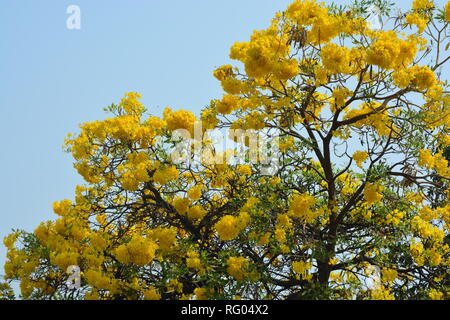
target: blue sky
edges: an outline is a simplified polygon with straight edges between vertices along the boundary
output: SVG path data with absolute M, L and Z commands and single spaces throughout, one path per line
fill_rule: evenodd
M 51 208 L 54 201 L 73 198 L 74 186 L 83 182 L 73 169 L 71 156 L 60 149 L 68 132 L 76 132 L 80 123 L 105 118 L 103 107 L 119 100 L 126 91 L 142 92 L 144 105 L 154 114 L 160 114 L 165 106 L 188 109 L 197 113 L 212 99 L 221 97 L 221 87 L 211 72 L 217 67 L 228 62 L 229 47 L 236 41 L 246 41 L 253 30 L 267 27 L 275 12 L 286 8 L 292 0 L 228 0 L 224 1 L 198 0 L 119 0 L 0 0 L 0 38 L 3 44 L 0 48 L 0 107 L 2 124 L 0 130 L 2 139 L 0 163 L 0 199 L 2 204 L 0 230 L 1 240 L 13 227 L 33 231 L 41 221 L 55 218 Z M 66 9 L 71 3 L 81 7 L 81 30 L 66 29 Z M 0 267 L 4 264 L 6 251 L 0 244 Z

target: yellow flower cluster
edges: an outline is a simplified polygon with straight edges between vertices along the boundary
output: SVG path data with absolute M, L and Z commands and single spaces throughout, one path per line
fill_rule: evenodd
M 286 15 L 290 18 L 296 20 L 297 23 L 302 26 L 311 25 L 316 21 L 318 17 L 323 16 L 328 14 L 327 9 L 320 5 L 314 0 L 297 0 L 288 6 L 286 11 Z
M 435 157 L 435 169 L 438 174 L 443 177 L 447 177 L 446 178 L 450 177 L 450 168 L 448 162 L 448 160 L 441 154 L 436 154 Z
M 139 101 L 140 94 L 127 93 L 119 106 L 119 111 L 126 108 L 131 114 L 119 113 L 116 117 L 84 124 L 81 127 L 82 131 L 76 138 L 69 137 L 64 144 L 71 150 L 74 157 L 77 162 L 73 165 L 88 183 L 93 184 L 104 182 L 109 185 L 119 178 L 126 190 L 134 191 L 139 187 L 139 183 L 149 181 L 148 170 L 153 168 L 151 162 L 144 159 L 143 152 L 136 152 L 137 157 L 134 152 L 131 156 L 137 159 L 128 159 L 119 166 L 116 171 L 111 169 L 110 163 L 111 159 L 119 150 L 122 143 L 132 143 L 140 150 L 153 146 L 158 139 L 158 135 L 164 134 L 167 122 L 153 115 L 141 123 L 140 116 L 144 109 Z M 184 118 L 189 119 L 190 124 L 195 117 L 183 117 L 183 112 L 171 112 L 168 117 L 171 122 L 170 128 L 177 127 L 176 123 L 177 119 L 182 123 Z M 100 146 L 105 145 L 106 141 L 117 140 L 117 146 L 107 152 L 100 150 Z
M 82 271 L 85 298 L 96 299 L 125 298 L 130 299 L 160 299 L 168 294 L 175 299 L 234 297 L 238 294 L 256 290 L 262 283 L 249 284 L 260 275 L 255 270 L 263 271 L 266 288 L 272 288 L 270 274 L 315 281 L 314 254 L 322 244 L 307 240 L 303 231 L 332 232 L 333 223 L 339 223 L 342 238 L 324 237 L 325 242 L 340 248 L 342 243 L 358 242 L 358 234 L 344 231 L 354 225 L 385 229 L 404 235 L 398 245 L 408 247 L 413 259 L 409 268 L 413 277 L 424 265 L 442 278 L 448 264 L 449 247 L 444 240 L 450 221 L 450 205 L 435 208 L 415 186 L 413 192 L 396 194 L 396 187 L 409 187 L 382 175 L 376 182 L 361 171 L 349 169 L 335 178 L 335 199 L 328 199 L 332 182 L 324 179 L 324 162 L 303 159 L 321 157 L 310 152 L 302 135 L 312 130 L 326 156 L 334 138 L 350 141 L 360 134 L 367 134 L 369 144 L 383 142 L 415 147 L 401 137 L 415 130 L 420 119 L 434 135 L 426 140 L 417 158 L 422 171 L 434 171 L 444 177 L 449 177 L 448 162 L 440 151 L 433 153 L 432 141 L 442 142 L 442 149 L 450 144 L 447 130 L 449 97 L 444 81 L 440 82 L 431 67 L 412 65 L 416 53 L 424 50 L 425 39 L 415 35 L 407 37 L 397 31 L 376 31 L 368 29 L 362 18 L 353 18 L 356 12 L 335 13 L 313 0 L 293 0 L 287 11 L 276 16 L 267 30 L 254 32 L 249 42 L 234 44 L 229 57 L 244 62 L 245 72 L 226 64 L 213 72 L 226 94 L 219 100 L 213 100 L 200 115 L 204 130 L 218 126 L 218 114 L 229 115 L 221 125 L 244 129 L 283 128 L 280 149 L 290 163 L 278 177 L 261 177 L 253 165 L 209 164 L 202 163 L 173 165 L 169 160 L 168 139 L 173 130 L 185 129 L 192 133 L 196 118 L 190 111 L 165 109 L 163 119 L 153 116 L 142 119 L 145 109 L 137 92 L 127 92 L 119 104 L 107 108 L 114 114 L 114 118 L 83 124 L 79 135 L 66 139 L 66 145 L 76 160 L 75 167 L 91 186 L 77 187 L 74 201 L 65 200 L 52 204 L 57 220 L 39 224 L 31 237 L 24 233 L 13 233 L 3 241 L 8 250 L 5 272 L 7 279 L 20 279 L 21 292 L 25 298 L 39 292 L 60 294 L 66 267 L 78 264 Z M 383 287 L 368 292 L 373 299 L 390 299 L 404 296 L 398 289 L 390 291 L 388 287 L 407 280 L 409 275 L 400 274 L 400 268 L 388 253 L 393 243 L 391 234 L 385 232 L 376 249 L 367 252 L 374 264 L 389 267 L 382 270 Z M 358 276 L 351 275 L 365 266 L 345 258 L 347 252 L 337 255 L 329 254 L 329 264 L 349 263 L 347 270 L 336 270 L 329 275 L 328 284 L 334 297 L 350 298 L 365 289 Z M 387 96 L 391 78 L 408 100 L 409 92 L 422 91 L 423 105 L 414 105 L 410 123 L 402 104 L 382 105 L 380 97 Z M 405 22 L 423 31 L 434 13 L 431 0 L 416 0 Z M 241 247 L 251 245 L 273 262 L 264 270 Z M 285 201 L 286 184 L 302 179 L 313 193 L 294 193 Z M 348 213 L 333 219 L 359 189 L 362 183 L 368 181 L 362 195 Z M 351 156 L 359 169 L 373 156 L 357 148 Z M 226 289 L 211 290 L 223 276 L 234 281 L 232 294 Z M 432 298 L 447 298 L 437 285 L 435 290 L 424 291 Z M 229 159 L 235 152 L 228 150 L 217 154 Z M 445 17 L 450 20 L 450 2 L 446 4 Z M 212 142 L 202 140 L 200 146 L 210 146 Z M 419 279 L 420 285 L 428 285 L 430 281 Z M 345 84 L 347 80 L 356 86 L 352 89 Z M 221 251 L 217 257 L 207 252 Z
M 158 117 L 152 116 L 146 120 L 145 119 L 144 124 L 153 129 L 153 130 L 157 129 L 161 129 L 165 127 L 166 126 L 166 122 Z
M 14 292 L 9 283 L 4 282 L 0 282 L 0 300 L 4 300 L 8 299 L 9 296 L 13 296 L 14 294 Z
M 196 300 L 207 300 L 210 295 L 212 290 L 211 289 L 201 288 L 195 288 L 194 291 L 194 295 L 196 296 Z
M 274 231 L 274 236 L 277 242 L 279 242 L 281 244 L 285 243 L 287 241 L 286 236 L 286 231 L 283 229 L 279 227 L 277 227 Z
M 163 118 L 167 124 L 167 130 L 172 131 L 179 129 L 184 129 L 190 132 L 192 137 L 193 135 L 194 123 L 196 119 L 195 115 L 190 111 L 181 110 L 173 111 L 168 107 L 166 107 L 163 113 Z
M 434 4 L 432 0 L 414 0 L 412 6 L 413 10 L 425 10 L 429 9 L 434 8 Z
M 212 107 L 204 109 L 201 113 L 202 128 L 203 127 L 205 131 L 206 130 L 215 128 L 218 123 L 217 114 L 216 103 L 216 99 L 211 102 Z
M 287 232 L 292 226 L 291 218 L 290 218 L 288 214 L 280 214 L 278 217 L 278 222 L 275 227 L 274 234 L 275 239 L 281 244 L 284 244 L 287 240 L 286 238 Z M 288 247 L 283 245 L 282 247 L 281 245 L 282 252 L 284 252 L 289 249 Z
M 91 184 L 95 184 L 99 182 L 100 181 L 100 177 L 98 175 L 98 169 L 88 163 L 88 160 L 84 160 L 74 164 L 74 167 L 77 171 L 84 179 L 87 182 Z
M 274 74 L 275 78 L 279 79 L 280 80 L 287 80 L 293 78 L 299 74 L 300 70 L 297 60 L 293 59 L 284 59 L 276 65 L 273 69 Z
M 332 96 L 334 99 L 332 104 L 331 105 L 330 109 L 334 112 L 342 108 L 345 104 L 347 97 L 351 96 L 353 93 L 352 91 L 344 87 L 340 87 L 333 90 Z
M 391 30 L 387 31 L 381 31 L 377 32 L 375 40 L 367 52 L 367 56 L 366 58 L 368 63 L 376 65 L 386 70 L 403 68 L 408 66 L 412 61 L 418 50 L 417 44 L 419 40 L 412 36 L 405 40 L 398 38 L 396 32 Z
M 233 95 L 231 95 L 227 94 L 223 96 L 222 100 L 218 101 L 216 105 L 217 109 L 218 112 L 222 114 L 229 114 L 233 111 L 237 109 L 239 101 L 239 98 Z
M 272 25 L 269 29 L 261 31 L 255 31 L 251 37 L 250 42 L 244 43 L 235 43 L 231 49 L 230 58 L 244 62 L 246 74 L 252 78 L 263 78 L 271 73 L 276 79 L 285 80 L 295 77 L 300 71 L 297 60 L 286 58 L 289 52 L 289 48 L 287 45 L 287 39 L 284 34 L 281 38 L 277 32 L 277 25 Z
M 417 12 L 414 12 L 409 14 L 405 17 L 405 21 L 407 25 L 416 25 L 418 29 L 418 32 L 421 33 L 424 31 L 428 23 L 428 19 L 427 19 L 423 16 Z
M 312 268 L 312 264 L 308 262 L 302 261 L 294 261 L 292 264 L 292 270 L 299 276 L 297 277 L 301 277 L 304 279 L 310 279 L 312 276 L 312 274 L 309 274 L 309 270 Z
M 207 213 L 205 209 L 200 205 L 194 205 L 189 208 L 188 211 L 187 215 L 189 219 L 194 220 L 201 220 L 206 214 Z
M 122 185 L 125 190 L 136 191 L 138 188 L 140 183 L 149 181 L 150 177 L 147 171 L 152 168 L 153 164 L 148 155 L 144 152 L 140 152 L 138 153 L 130 153 L 128 156 L 128 160 L 126 164 L 122 164 L 118 166 L 118 170 L 121 175 L 120 182 L 121 180 Z
M 233 277 L 237 280 L 240 280 L 248 276 L 249 274 L 246 270 L 248 269 L 249 265 L 249 261 L 244 257 L 229 257 L 227 261 L 227 272 Z
M 143 293 L 145 301 L 146 300 L 160 300 L 161 298 L 161 296 L 157 290 L 153 287 L 148 287 L 150 288 L 145 289 Z
M 89 284 L 89 285 L 98 289 L 109 290 L 113 289 L 113 285 L 114 281 L 103 273 L 102 271 L 93 269 L 90 269 L 85 272 L 84 273 L 84 277 Z
M 232 66 L 228 64 L 229 65 L 224 65 L 220 67 L 213 72 L 214 77 L 218 79 L 219 81 L 223 81 L 233 76 L 233 68 Z
M 393 73 L 393 80 L 396 85 L 401 88 L 405 88 L 410 85 L 417 89 L 421 91 L 431 88 L 435 85 L 437 81 L 435 73 L 430 69 L 426 66 L 420 66 L 416 65 L 410 68 L 405 68 Z
M 391 212 L 387 214 L 386 218 L 385 223 L 388 224 L 398 225 L 401 221 L 405 215 L 405 212 L 401 211 L 400 211 L 397 209 L 396 209 Z
M 291 19 L 301 27 L 311 26 L 311 28 L 307 34 L 307 40 L 315 44 L 329 41 L 338 35 L 344 26 L 339 18 L 329 14 L 327 8 L 325 8 L 323 4 L 318 4 L 316 1 L 306 0 L 307 1 L 297 0 L 289 6 L 286 12 L 287 17 Z
M 236 167 L 236 171 L 239 175 L 246 176 L 250 176 L 252 173 L 252 169 L 250 165 L 239 165 Z
M 438 219 L 439 217 L 438 211 L 433 209 L 426 205 L 422 207 L 419 212 L 420 212 L 420 218 L 426 221 L 429 221 L 434 219 Z
M 224 91 L 230 94 L 237 95 L 246 92 L 248 88 L 245 82 L 242 81 L 232 77 L 226 79 L 221 82 L 221 85 Z
M 448 1 L 445 6 L 445 20 L 446 22 L 450 22 L 450 1 Z
M 61 216 L 65 216 L 71 213 L 72 203 L 70 200 L 66 199 L 61 201 L 53 203 L 53 210 L 57 215 Z
M 150 231 L 149 234 L 150 238 L 158 243 L 158 248 L 164 251 L 168 251 L 176 242 L 177 230 L 175 227 L 162 227 L 160 226 Z
M 292 196 L 290 206 L 290 211 L 292 216 L 298 218 L 306 223 L 310 223 L 314 222 L 317 217 L 321 214 L 320 210 L 315 211 L 311 209 L 316 203 L 315 198 L 308 194 L 305 193 L 301 194 L 296 194 Z
M 368 157 L 368 153 L 364 151 L 357 151 L 353 154 L 352 158 L 357 162 L 357 166 L 361 168 L 362 168 L 362 164 Z
M 266 125 L 265 118 L 266 120 L 267 115 L 263 113 L 258 111 L 254 111 L 245 116 L 244 121 L 240 129 L 249 129 L 258 130 L 263 129 Z
M 13 249 L 16 242 L 19 236 L 19 232 L 15 232 L 10 234 L 3 239 L 3 242 L 6 248 L 10 250 L 12 250 Z
M 371 291 L 371 298 L 374 300 L 395 300 L 395 298 L 391 293 L 389 289 L 382 287 Z
M 202 194 L 203 186 L 201 185 L 195 185 L 187 191 L 187 194 L 191 200 L 199 200 Z
M 383 188 L 380 186 L 371 183 L 367 183 L 364 189 L 364 198 L 369 206 L 378 202 L 382 199 L 383 195 L 382 196 L 381 192 Z
M 130 115 L 126 115 L 108 119 L 101 123 L 98 123 L 92 135 L 97 138 L 102 142 L 108 134 L 113 138 L 124 141 L 128 141 L 135 140 L 138 134 L 138 131 L 147 130 L 150 137 L 154 132 L 149 128 L 145 128 L 141 129 L 137 117 Z M 142 135 L 142 132 L 139 133 Z M 88 128 L 84 128 L 85 130 Z
M 318 86 L 328 83 L 328 77 L 329 75 L 327 69 L 321 65 L 317 65 L 314 69 L 315 77 L 315 85 Z
M 187 254 L 186 263 L 188 268 L 199 269 L 201 268 L 201 261 L 197 252 L 193 251 L 188 251 Z
M 423 167 L 432 168 L 434 167 L 435 161 L 434 157 L 431 151 L 427 149 L 425 150 L 424 151 L 423 149 L 419 151 L 419 155 L 418 162 L 419 166 Z
M 140 94 L 136 92 L 129 92 L 127 93 L 126 93 L 124 98 L 120 102 L 119 106 L 123 108 L 127 114 L 135 114 L 140 115 L 145 109 L 139 99 L 141 99 L 141 94 Z
M 358 109 L 352 109 L 347 111 L 343 119 L 352 119 L 359 116 L 364 116 L 364 118 L 355 122 L 356 123 L 351 124 L 356 127 L 361 127 L 365 125 L 372 127 L 376 130 L 378 134 L 383 135 L 388 135 L 391 130 L 390 127 L 390 119 L 386 108 L 380 109 L 381 103 L 373 101 L 369 102 L 366 102 L 360 105 Z
M 431 151 L 427 149 L 419 151 L 418 164 L 419 166 L 424 167 L 430 169 L 435 169 L 438 174 L 443 177 L 450 177 L 450 171 L 448 161 L 442 154 L 438 153 L 433 155 Z
M 52 251 L 50 254 L 50 262 L 54 265 L 58 266 L 62 270 L 67 270 L 68 267 L 72 265 L 79 265 L 78 261 L 79 257 L 79 253 L 69 250 L 65 251 L 61 251 L 63 252 L 56 251 Z
M 134 235 L 131 240 L 127 243 L 121 245 L 115 249 L 115 257 L 121 262 L 125 264 L 133 263 L 139 266 L 143 266 L 147 265 L 154 259 L 156 250 L 157 250 L 158 246 L 155 242 L 147 238 L 145 238 L 139 235 Z
M 387 268 L 383 268 L 381 272 L 382 276 L 382 279 L 384 282 L 391 283 L 398 277 L 398 273 L 396 270 Z
M 215 224 L 215 228 L 217 231 L 221 240 L 231 240 L 237 237 L 240 231 L 245 228 L 248 223 L 250 219 L 248 213 L 243 212 L 237 217 L 230 215 L 225 215 Z
M 444 231 L 442 230 L 438 227 L 434 226 L 429 222 L 425 220 L 424 220 L 419 216 L 415 216 L 411 221 L 411 227 L 413 231 L 417 233 L 420 237 L 424 238 L 428 238 L 436 242 L 442 242 L 444 238 Z
M 187 214 L 191 202 L 189 198 L 186 198 L 178 196 L 176 197 L 175 197 L 172 204 L 178 213 L 182 214 L 183 215 Z
M 435 289 L 431 289 L 429 293 L 429 297 L 433 300 L 443 300 L 444 295 L 443 294 L 443 293 Z
M 163 185 L 167 184 L 167 182 L 177 179 L 179 176 L 179 172 L 176 166 L 165 166 L 167 167 L 158 168 L 154 173 L 152 177 L 153 181 L 158 184 Z
M 424 247 L 422 243 L 420 242 L 412 242 L 409 247 L 409 249 L 414 259 L 419 265 L 423 265 L 424 261 L 423 253 L 424 251 Z
M 351 68 L 350 64 L 351 58 L 350 53 L 350 49 L 344 46 L 339 46 L 333 43 L 328 43 L 321 49 L 321 53 L 320 53 L 323 65 L 327 70 L 330 74 L 342 73 L 347 74 L 351 72 Z

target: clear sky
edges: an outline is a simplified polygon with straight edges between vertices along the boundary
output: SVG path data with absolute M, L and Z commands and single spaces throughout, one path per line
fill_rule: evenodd
M 143 96 L 142 100 L 150 112 L 159 115 L 165 106 L 188 109 L 197 114 L 210 100 L 221 96 L 221 87 L 211 73 L 217 67 L 228 62 L 229 47 L 236 41 L 246 41 L 253 30 L 267 27 L 275 12 L 286 8 L 292 0 L 170 0 L 0 0 L 0 118 L 2 122 L 0 128 L 1 143 L 0 172 L 0 240 L 14 228 L 21 228 L 32 232 L 39 223 L 56 217 L 52 212 L 52 202 L 66 198 L 73 199 L 74 186 L 83 182 L 73 168 L 71 156 L 60 149 L 68 132 L 76 132 L 80 123 L 105 118 L 103 107 L 118 101 L 126 91 L 139 91 Z M 67 8 L 72 3 L 81 8 L 81 30 L 70 30 L 66 28 Z M 0 274 L 2 274 L 6 250 L 0 245 Z

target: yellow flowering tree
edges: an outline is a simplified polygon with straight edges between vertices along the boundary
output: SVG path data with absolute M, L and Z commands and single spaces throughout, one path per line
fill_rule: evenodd
M 449 299 L 449 280 L 450 173 L 448 152 L 450 144 L 450 95 L 445 70 L 448 61 L 450 2 L 440 9 L 430 0 L 414 0 L 409 11 L 393 16 L 391 5 L 378 1 L 366 1 L 350 6 L 330 6 L 310 0 L 296 0 L 283 12 L 278 12 L 267 29 L 254 32 L 248 42 L 236 42 L 229 51 L 237 66 L 224 65 L 213 72 L 225 91 L 222 98 L 213 100 L 198 118 L 190 111 L 166 109 L 162 118 L 151 115 L 140 102 L 138 93 L 127 93 L 120 103 L 107 108 L 110 118 L 81 125 L 81 132 L 66 139 L 66 147 L 75 159 L 75 168 L 86 181 L 85 185 L 76 187 L 74 199 L 56 202 L 53 209 L 58 219 L 41 223 L 34 232 L 16 231 L 3 240 L 8 250 L 4 283 L 0 285 L 0 298 L 12 298 L 11 281 L 20 281 L 20 296 L 26 299 L 349 299 Z M 243 163 L 203 161 L 214 155 L 223 160 L 233 155 L 233 150 L 208 152 L 211 141 L 206 138 L 206 130 L 214 128 L 258 131 L 279 138 L 278 166 L 271 176 L 264 173 L 264 164 L 257 161 Z M 194 152 L 186 162 L 175 161 L 172 154 L 178 142 L 172 134 L 180 130 L 188 134 L 188 150 L 200 150 L 205 157 L 194 162 Z M 384 28 L 375 28 L 369 24 L 367 7 L 378 3 Z M 80 288 L 74 288 L 67 282 L 70 266 L 79 267 Z M 248 151 L 252 144 L 246 140 L 241 145 Z M 200 122 L 202 126 L 199 137 L 194 127 Z

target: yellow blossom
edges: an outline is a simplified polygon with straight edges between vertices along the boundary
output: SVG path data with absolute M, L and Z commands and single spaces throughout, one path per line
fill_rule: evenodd
M 231 240 L 237 237 L 239 233 L 247 224 L 249 220 L 248 214 L 244 212 L 239 217 L 235 217 L 230 215 L 226 215 L 221 218 L 215 225 L 215 227 L 219 235 L 221 240 Z
M 155 252 L 158 247 L 158 245 L 150 239 L 144 238 L 136 234 L 128 243 L 123 244 L 116 248 L 115 253 L 116 258 L 121 262 L 126 264 L 133 263 L 137 265 L 142 266 L 149 264 L 153 260 L 155 256 Z
M 229 257 L 227 261 L 227 272 L 237 280 L 240 280 L 247 276 L 248 276 L 248 272 L 246 271 L 249 266 L 249 261 L 244 257 Z
M 383 196 L 380 192 L 382 189 L 382 187 L 369 183 L 367 183 L 364 189 L 364 197 L 368 204 L 369 205 L 375 204 L 381 200 Z
M 357 163 L 358 167 L 362 168 L 362 162 L 364 162 L 368 157 L 368 153 L 364 151 L 357 151 L 353 154 L 353 158 Z

